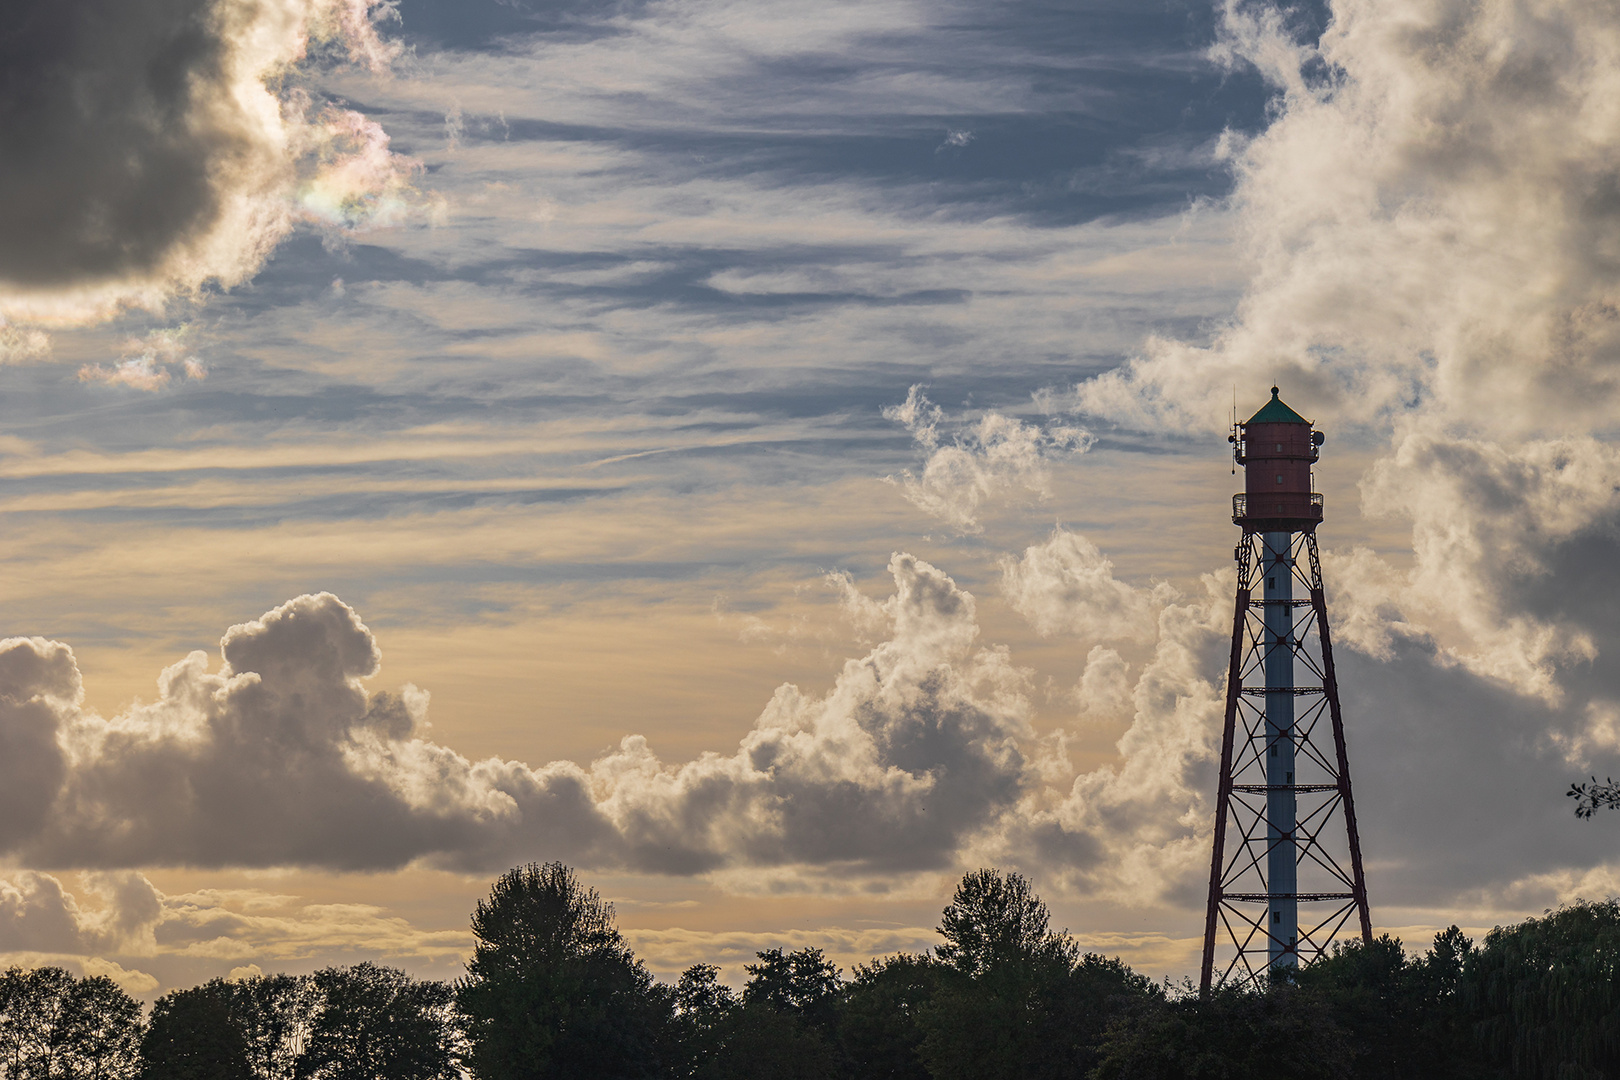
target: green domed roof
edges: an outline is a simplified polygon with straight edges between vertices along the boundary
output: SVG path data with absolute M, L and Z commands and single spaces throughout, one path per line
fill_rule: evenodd
M 1247 421 L 1247 424 L 1265 423 L 1295 423 L 1308 424 L 1309 422 L 1280 400 L 1278 387 L 1271 387 L 1272 399 Z

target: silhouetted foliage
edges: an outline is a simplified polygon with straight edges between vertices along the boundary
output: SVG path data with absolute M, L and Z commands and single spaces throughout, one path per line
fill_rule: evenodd
M 1407 955 L 1400 941 L 1385 934 L 1369 944 L 1355 939 L 1336 947 L 1334 953 L 1299 972 L 1297 982 L 1302 991 L 1318 997 L 1350 1038 L 1357 1080 L 1433 1080 L 1494 1075 L 1474 1038 L 1473 1023 L 1466 1012 L 1463 991 L 1465 968 L 1475 954 L 1471 942 L 1454 926 L 1436 936 L 1430 952 L 1416 958 Z
M 612 908 L 593 890 L 580 885 L 570 868 L 556 862 L 515 868 L 496 882 L 488 899 L 479 902 L 471 923 L 476 947 L 465 978 L 457 986 L 457 1000 L 468 1021 L 470 1069 L 481 1080 L 535 1080 L 591 1076 L 607 1080 L 663 1076 L 676 1056 L 671 1051 L 673 995 L 656 986 L 614 927 Z
M 935 948 L 936 957 L 961 975 L 974 978 L 1001 966 L 1014 966 L 1038 959 L 1072 960 L 1077 950 L 1065 936 L 1052 933 L 1049 928 L 1050 916 L 1047 907 L 1033 892 L 1027 879 L 1016 873 L 1003 874 L 995 869 L 982 869 L 963 876 L 948 907 L 944 909 L 939 930 L 946 943 Z
M 741 1005 L 730 1013 L 725 1024 L 723 1042 L 718 1054 L 704 1064 L 696 1074 L 704 1080 L 826 1080 L 839 1074 L 834 1049 L 820 1034 L 806 1025 L 797 1016 L 766 1004 L 756 1003 L 751 1005 Z
M 674 990 L 674 1041 L 679 1048 L 672 1071 L 681 1076 L 699 1076 L 712 1072 L 715 1063 L 725 1049 L 730 1015 L 739 1005 L 739 998 L 729 987 L 719 981 L 719 968 L 713 965 L 699 963 L 683 972 Z
M 842 1054 L 850 1076 L 886 1080 L 929 1080 L 930 1075 L 918 1054 L 924 1035 L 919 1019 L 941 983 L 941 966 L 929 956 L 900 954 L 855 967 L 853 979 L 845 988 L 841 1005 L 840 1041 Z
M 739 1000 L 727 1009 L 716 1030 L 715 1051 L 703 1061 L 695 1074 L 708 1080 L 818 1080 L 838 1075 L 837 1021 L 842 984 L 839 969 L 818 949 L 810 948 L 787 953 L 778 948 L 756 953 L 759 962 L 744 966 L 749 976 Z
M 231 1015 L 243 1036 L 250 1070 L 256 1080 L 295 1080 L 320 1004 L 320 991 L 311 977 L 273 974 L 252 977 L 224 984 L 229 999 Z
M 319 1000 L 305 1050 L 298 1059 L 297 1076 L 314 1080 L 453 1080 L 460 1075 L 457 1031 L 453 1015 L 454 991 L 445 983 L 413 980 L 403 971 L 364 963 L 353 967 L 324 969 L 312 976 Z
M 1611 777 L 1599 782 L 1594 775 L 1589 782 L 1573 783 L 1566 795 L 1577 800 L 1574 812 L 1578 818 L 1589 819 L 1595 815 L 1598 809 L 1605 807 L 1612 809 L 1620 808 L 1620 787 Z
M 106 977 L 78 979 L 57 967 L 0 973 L 0 1080 L 454 1080 L 466 1062 L 479 1080 L 536 1080 L 567 1077 L 710 1080 L 1271 1080 L 1620 1080 L 1620 901 L 1580 902 L 1489 934 L 1478 947 L 1454 926 L 1436 935 L 1427 953 L 1409 954 L 1395 937 L 1348 941 L 1290 978 L 1258 987 L 1218 987 L 1207 996 L 1155 986 L 1119 960 L 1081 952 L 1021 875 L 986 869 L 964 875 L 941 919 L 942 944 L 931 955 L 898 954 L 856 966 L 850 982 L 819 948 L 761 950 L 740 993 L 723 984 L 714 965 L 693 965 L 672 987 L 655 983 L 613 925 L 613 910 L 560 863 L 519 867 L 499 879 L 472 919 L 476 946 L 467 977 L 453 987 L 368 963 L 309 974 L 217 980 L 160 997 L 143 1027 L 139 1006 Z
M 942 971 L 932 998 L 919 1009 L 919 1057 L 935 1080 L 1031 1080 L 1081 1076 L 1096 1063 L 1095 1047 L 1112 1020 L 1156 992 L 1152 984 L 1118 961 L 1091 955 L 1083 956 L 1068 934 L 1051 932 L 1049 912 L 1021 875 L 984 869 L 964 876 L 938 927 L 946 942 L 935 950 Z
M 56 1056 L 62 1067 L 59 1075 L 77 1080 L 125 1080 L 139 1074 L 139 1051 L 144 1027 L 141 1006 L 106 976 L 92 976 L 75 981 L 68 991 L 59 1018 L 59 1050 Z
M 218 979 L 194 988 L 173 992 L 156 1000 L 141 1047 L 142 1080 L 252 1080 L 246 1042 L 232 1010 L 232 986 Z
M 1567 1080 L 1620 1076 L 1620 901 L 1580 902 L 1514 926 L 1490 931 L 1481 949 L 1465 963 L 1465 986 L 1479 1039 L 1490 1057 L 1521 1077 Z
M 29 971 L 13 968 L 0 975 L 0 1076 L 33 1079 L 131 1080 L 140 1071 L 141 1007 L 104 975 L 79 979 L 60 968 L 45 967 Z
M 1204 999 L 1189 992 L 1175 1000 L 1151 1002 L 1115 1026 L 1099 1048 L 1099 1062 L 1093 1074 L 1098 1080 L 1239 1080 L 1263 1077 L 1272 1080 L 1348 1080 L 1354 1076 L 1352 1047 L 1344 1029 L 1336 1022 L 1322 999 L 1285 984 L 1263 991 L 1219 987 Z
M 341 1080 L 452 1080 L 459 1075 L 460 1024 L 453 1007 L 454 991 L 445 983 L 414 980 L 403 971 L 365 963 L 349 968 L 329 968 L 310 976 L 271 975 L 233 981 L 219 979 L 165 996 L 157 1001 L 141 1047 L 142 1076 L 154 1080 Z
M 836 1007 L 842 988 L 840 969 L 825 957 L 820 948 L 808 948 L 789 953 L 777 948 L 756 953 L 759 963 L 744 966 L 749 976 L 742 994 L 743 1007 L 767 1007 L 793 1016 L 824 1037 L 830 1037 L 836 1022 Z

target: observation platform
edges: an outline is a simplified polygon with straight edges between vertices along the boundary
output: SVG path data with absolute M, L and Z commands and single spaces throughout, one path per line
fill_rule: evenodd
M 1232 522 L 1249 532 L 1313 532 L 1323 519 L 1323 497 L 1320 493 L 1278 492 L 1259 495 L 1240 493 L 1233 495 Z

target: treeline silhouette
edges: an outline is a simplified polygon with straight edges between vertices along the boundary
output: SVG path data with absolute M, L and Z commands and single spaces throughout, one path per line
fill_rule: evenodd
M 1156 985 L 1118 960 L 1083 952 L 1068 935 L 1051 930 L 1048 910 L 1021 875 L 984 869 L 964 876 L 941 917 L 941 943 L 928 953 L 892 955 L 855 967 L 848 978 L 818 949 L 760 951 L 739 993 L 719 981 L 715 966 L 696 964 L 671 985 L 655 982 L 615 927 L 612 908 L 564 865 L 519 866 L 499 879 L 472 916 L 475 951 L 465 977 L 453 983 L 416 980 L 401 971 L 371 964 L 209 983 L 161 996 L 144 1020 L 140 1006 L 106 977 L 77 978 L 56 967 L 0 974 L 0 1079 L 17 1080 L 447 1080 L 470 1074 L 479 1080 L 969 1080 L 1281 1078 L 1620 1080 L 1620 902 L 1579 903 L 1489 934 L 1478 947 L 1452 926 L 1415 958 L 1393 938 L 1350 943 L 1285 983 L 1197 994 L 1191 985 Z

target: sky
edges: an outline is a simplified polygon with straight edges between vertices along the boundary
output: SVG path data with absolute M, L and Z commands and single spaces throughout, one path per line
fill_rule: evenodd
M 1620 818 L 1574 819 L 1568 783 L 1620 771 L 1620 425 L 1620 13 L 1599 0 L 1349 0 L 1281 7 L 1259 0 L 863 0 L 859 3 L 701 0 L 24 0 L 0 59 L 0 959 L 109 975 L 145 999 L 208 978 L 376 960 L 439 979 L 461 973 L 472 907 L 505 868 L 559 858 L 614 903 L 625 936 L 660 978 L 712 961 L 735 983 L 758 948 L 819 946 L 843 966 L 928 945 L 956 878 L 981 865 L 1023 872 L 1082 946 L 1175 980 L 1194 971 L 1201 939 L 1232 594 L 1230 417 L 1258 409 L 1271 385 L 1322 429 L 1323 557 L 1374 926 L 1419 947 L 1452 922 L 1476 934 L 1572 900 L 1620 893 Z

